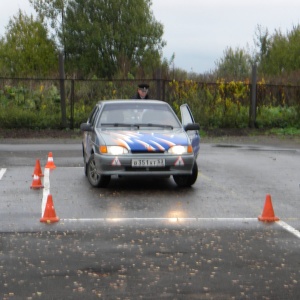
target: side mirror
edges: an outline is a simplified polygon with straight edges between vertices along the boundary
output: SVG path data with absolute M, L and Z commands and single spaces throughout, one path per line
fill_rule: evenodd
M 80 126 L 80 130 L 82 131 L 86 131 L 91 132 L 93 129 L 92 125 L 88 123 L 82 123 Z
M 184 129 L 185 131 L 194 130 L 200 130 L 200 126 L 199 123 L 190 123 L 186 125 L 185 124 Z

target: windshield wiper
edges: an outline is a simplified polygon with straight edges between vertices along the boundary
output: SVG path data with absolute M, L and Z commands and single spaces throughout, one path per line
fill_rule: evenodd
M 173 126 L 171 125 L 160 124 L 150 123 L 142 123 L 144 124 L 139 124 L 142 128 L 142 126 L 145 127 L 153 127 L 168 128 L 173 129 Z
M 101 123 L 100 126 L 106 126 L 121 127 L 135 127 L 139 128 L 139 124 L 124 123 L 120 123 L 117 122 L 113 123 Z
M 100 126 L 105 126 L 122 127 L 135 127 L 139 129 L 141 127 L 153 127 L 166 128 L 173 129 L 173 126 L 171 125 L 160 124 L 150 123 L 133 123 L 135 124 L 127 123 L 120 123 L 114 122 L 116 123 L 101 123 Z

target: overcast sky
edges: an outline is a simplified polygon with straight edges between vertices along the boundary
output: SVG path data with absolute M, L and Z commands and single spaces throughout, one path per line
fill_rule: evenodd
M 248 1 L 234 0 L 152 0 L 153 3 L 152 8 L 155 18 L 164 25 L 164 40 L 168 43 L 163 52 L 164 56 L 168 61 L 175 52 L 175 66 L 190 71 L 201 73 L 215 69 L 215 62 L 222 57 L 224 51 L 227 47 L 240 48 L 254 47 L 254 38 L 257 25 L 267 28 L 270 34 L 273 34 L 275 29 L 279 29 L 285 34 L 300 23 L 300 0 L 252 0 Z M 30 5 L 28 0 L 0 0 L 1 5 L 0 14 L 0 35 L 3 36 L 9 20 L 20 9 L 30 15 L 34 12 Z

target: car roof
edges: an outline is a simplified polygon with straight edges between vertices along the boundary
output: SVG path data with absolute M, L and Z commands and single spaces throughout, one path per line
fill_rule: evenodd
M 110 100 L 101 100 L 96 104 L 101 105 L 111 103 L 116 103 L 114 104 L 123 103 L 140 103 L 157 104 L 168 105 L 168 103 L 161 100 L 149 99 L 144 99 L 146 100 L 140 99 L 112 99 Z

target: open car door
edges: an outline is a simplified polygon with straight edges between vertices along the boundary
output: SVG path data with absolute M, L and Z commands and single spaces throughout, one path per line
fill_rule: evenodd
M 195 123 L 194 118 L 188 105 L 184 104 L 180 106 L 182 124 L 186 131 L 190 139 L 193 149 L 195 156 L 196 157 L 197 157 L 200 149 L 200 136 L 199 131 L 200 127 L 199 124 Z

